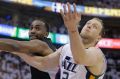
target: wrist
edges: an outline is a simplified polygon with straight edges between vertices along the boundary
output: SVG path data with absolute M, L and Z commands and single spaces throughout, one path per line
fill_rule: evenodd
M 73 33 L 78 32 L 78 29 L 70 29 L 72 30 L 68 29 L 69 34 L 70 33 Z

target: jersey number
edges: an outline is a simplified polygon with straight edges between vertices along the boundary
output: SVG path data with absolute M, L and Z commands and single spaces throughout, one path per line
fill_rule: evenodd
M 64 71 L 63 74 L 63 75 L 62 79 L 68 79 L 69 75 L 69 73 Z

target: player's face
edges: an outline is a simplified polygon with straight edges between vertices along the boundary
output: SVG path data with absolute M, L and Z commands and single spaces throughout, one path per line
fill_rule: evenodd
M 101 33 L 102 27 L 102 26 L 100 22 L 95 19 L 92 19 L 88 21 L 83 28 L 80 34 L 82 37 L 87 38 L 97 39 L 101 38 L 100 31 Z
M 29 32 L 29 36 L 31 40 L 34 39 L 40 39 L 47 36 L 47 31 L 46 30 L 45 23 L 42 21 L 38 20 L 34 20 L 31 24 Z

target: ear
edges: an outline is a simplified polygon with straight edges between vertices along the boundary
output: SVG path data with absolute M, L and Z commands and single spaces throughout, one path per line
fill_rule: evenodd
M 97 41 L 102 40 L 100 39 L 102 38 L 100 34 L 97 38 Z

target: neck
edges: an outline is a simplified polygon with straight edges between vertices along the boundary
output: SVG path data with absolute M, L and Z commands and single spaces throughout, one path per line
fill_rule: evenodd
M 40 38 L 31 39 L 29 40 L 33 40 L 37 39 L 43 41 L 49 38 L 46 37 L 44 37 Z
M 86 38 L 82 38 L 83 43 L 85 47 L 85 48 L 94 47 L 95 46 L 95 42 L 91 39 Z

